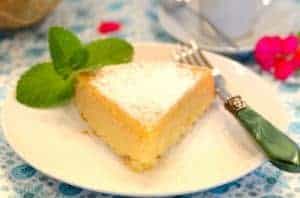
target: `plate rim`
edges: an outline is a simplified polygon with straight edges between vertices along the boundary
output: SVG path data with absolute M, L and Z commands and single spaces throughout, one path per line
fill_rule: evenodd
M 242 172 L 237 176 L 209 187 L 203 188 L 197 188 L 184 191 L 175 191 L 164 193 L 155 193 L 155 194 L 147 192 L 145 193 L 129 193 L 125 191 L 120 191 L 116 192 L 107 190 L 101 190 L 98 188 L 89 187 L 81 185 L 75 182 L 71 182 L 61 178 L 56 177 L 55 174 L 43 169 L 44 168 L 39 168 L 24 157 L 23 152 L 15 150 L 14 143 L 8 137 L 8 131 L 5 123 L 3 118 L 5 117 L 6 108 L 5 107 L 14 92 L 14 84 L 16 80 L 13 78 L 8 85 L 8 89 L 6 97 L 3 103 L 1 114 L 0 116 L 1 120 L 1 124 L 3 132 L 3 135 L 6 141 L 14 152 L 20 156 L 22 160 L 27 163 L 34 168 L 44 174 L 59 181 L 78 187 L 84 190 L 86 190 L 113 195 L 131 197 L 165 197 L 170 196 L 185 195 L 203 192 L 231 183 L 249 174 L 257 169 L 267 162 L 267 158 L 263 158 L 257 163 L 252 163 L 250 168 Z M 138 41 L 133 43 L 134 46 L 148 45 L 152 46 L 159 45 L 165 45 L 170 47 L 176 45 L 173 43 L 162 42 L 148 41 Z M 233 63 L 241 65 L 240 63 L 222 55 L 212 52 L 207 52 L 207 53 L 227 59 Z M 244 67 L 243 66 L 243 70 L 250 72 L 260 78 L 260 76 L 248 68 Z

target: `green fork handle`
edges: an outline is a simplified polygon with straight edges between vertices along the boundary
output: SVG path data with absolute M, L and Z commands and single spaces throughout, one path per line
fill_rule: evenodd
M 226 109 L 230 111 L 239 121 L 242 126 L 250 133 L 255 140 L 261 147 L 265 154 L 269 159 L 272 164 L 282 170 L 290 172 L 300 172 L 300 150 L 298 144 L 273 125 L 261 115 L 255 111 L 250 107 L 243 102 L 240 96 L 235 96 L 228 99 L 225 103 Z

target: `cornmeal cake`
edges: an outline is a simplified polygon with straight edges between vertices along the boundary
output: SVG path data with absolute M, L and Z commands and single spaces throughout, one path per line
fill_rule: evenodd
M 173 62 L 146 62 L 144 63 L 131 63 L 113 66 L 105 67 L 95 72 L 82 74 L 78 77 L 75 100 L 79 110 L 83 117 L 94 131 L 96 135 L 109 145 L 117 153 L 125 159 L 126 163 L 136 171 L 141 171 L 153 167 L 156 163 L 159 157 L 166 152 L 169 147 L 177 142 L 180 138 L 200 115 L 207 109 L 214 99 L 214 83 L 210 70 L 204 67 L 200 67 L 188 65 L 180 65 Z

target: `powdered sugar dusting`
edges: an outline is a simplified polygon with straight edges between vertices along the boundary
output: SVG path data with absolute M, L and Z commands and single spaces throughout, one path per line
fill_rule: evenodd
M 96 73 L 96 77 L 92 80 L 92 84 L 103 94 L 118 104 L 122 108 L 134 117 L 146 125 L 153 123 L 167 112 L 169 108 L 175 104 L 184 94 L 189 89 L 193 86 L 200 77 L 199 73 L 192 72 L 190 68 L 179 65 L 173 62 L 147 62 L 143 63 L 132 63 L 106 67 L 100 70 Z

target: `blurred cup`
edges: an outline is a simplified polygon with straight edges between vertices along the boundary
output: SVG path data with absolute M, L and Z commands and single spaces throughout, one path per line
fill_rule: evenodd
M 262 9 L 264 6 L 263 0 L 198 0 L 197 3 L 198 3 L 197 8 L 201 12 L 214 24 L 227 35 L 233 38 L 240 37 L 249 32 L 253 26 Z

